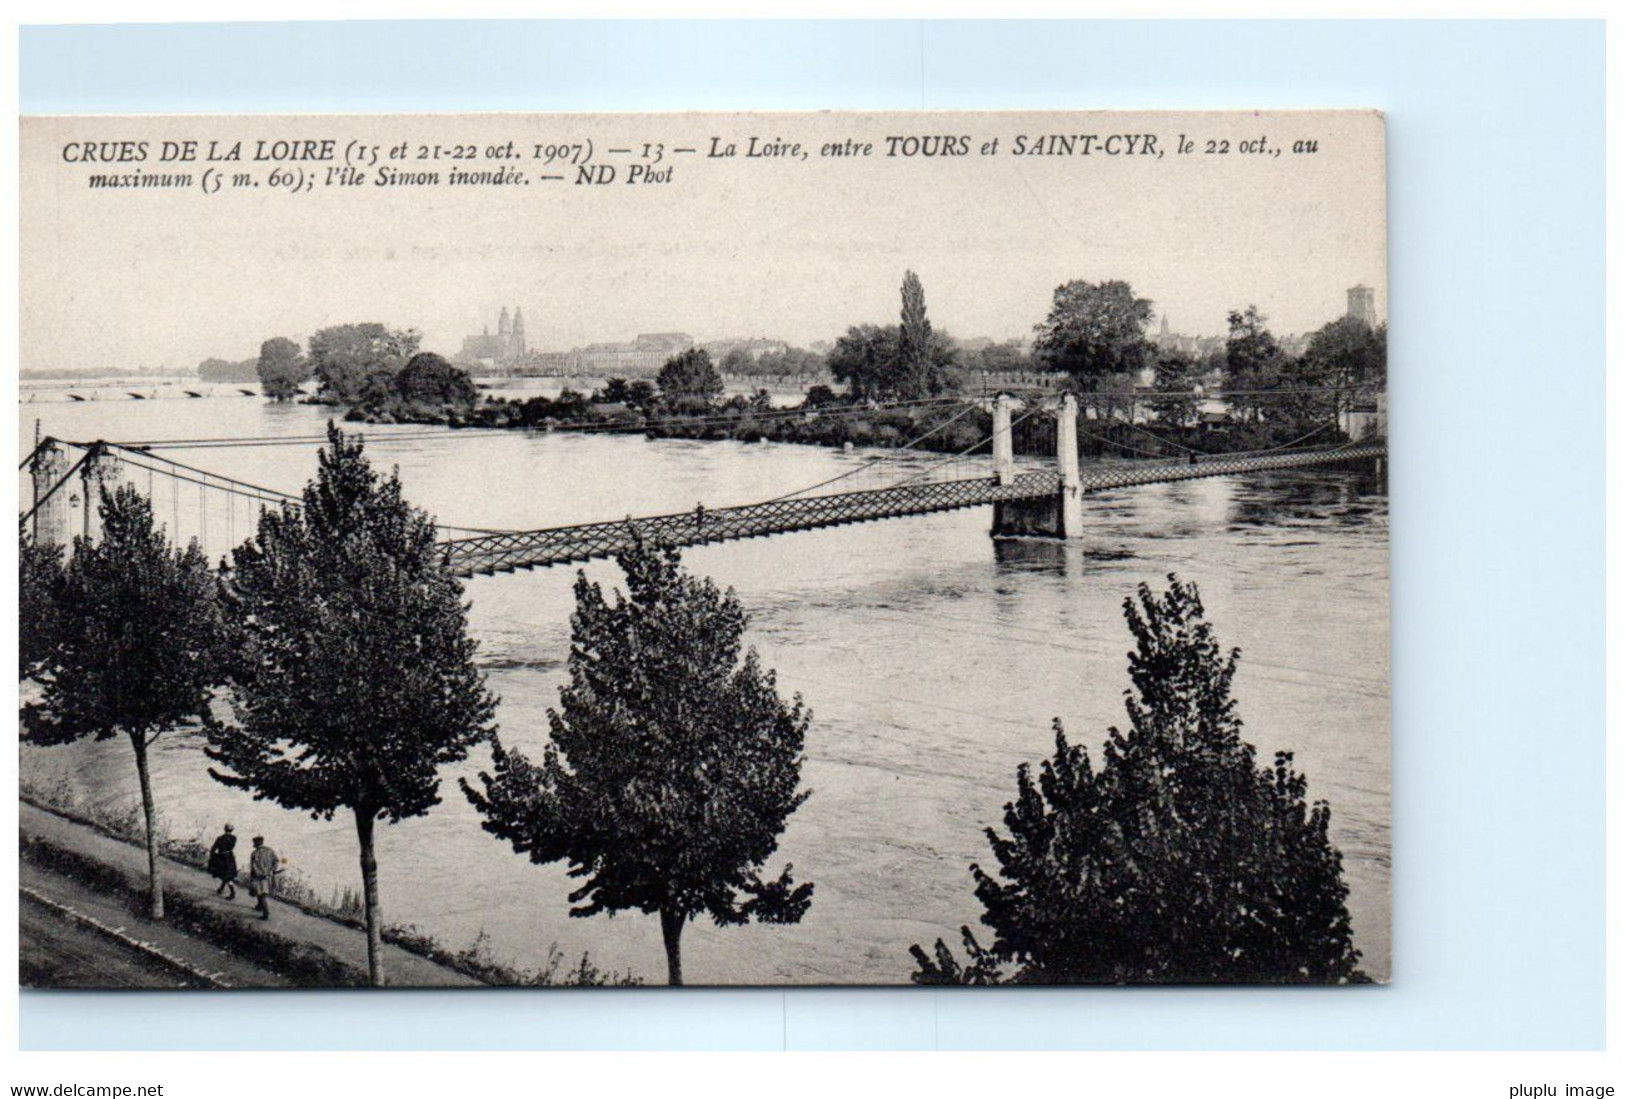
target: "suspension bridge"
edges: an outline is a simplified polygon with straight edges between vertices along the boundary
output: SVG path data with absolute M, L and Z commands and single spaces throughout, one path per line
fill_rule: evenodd
M 1386 459 L 1386 443 L 1378 440 L 1318 446 L 1311 442 L 1329 423 L 1281 447 L 1241 453 L 1204 453 L 1137 427 L 1179 456 L 1142 450 L 1139 458 L 1080 464 L 1078 408 L 1074 396 L 1046 394 L 1023 401 L 1005 393 L 990 402 L 961 402 L 960 410 L 889 453 L 863 462 L 836 476 L 757 502 L 605 521 L 520 530 L 497 530 L 439 524 L 447 568 L 462 577 L 489 575 L 611 557 L 639 542 L 685 547 L 992 505 L 994 537 L 1078 538 L 1086 534 L 1082 500 L 1087 494 L 1142 485 Z M 300 506 L 297 495 L 212 472 L 161 453 L 163 443 L 69 443 L 47 438 L 22 462 L 34 481 L 33 505 L 22 517 L 22 526 L 40 540 L 66 541 L 73 533 L 94 536 L 94 498 L 111 481 L 146 478 L 148 495 L 161 519 L 159 480 L 167 484 L 176 540 L 181 537 L 183 497 L 195 492 L 198 517 L 190 530 L 212 559 L 225 558 L 238 543 L 251 529 L 259 508 Z M 970 445 L 898 472 L 898 457 L 919 461 L 917 447 L 979 408 L 991 410 L 992 430 Z M 1044 424 L 1053 440 L 1053 459 L 1043 469 L 1017 465 L 1014 440 L 1021 425 Z M 276 445 L 304 440 L 168 440 L 170 448 Z M 83 491 L 82 531 L 70 530 L 79 495 Z M 443 439 L 454 434 L 436 430 L 418 435 Z M 377 438 L 415 438 L 411 431 Z M 807 415 L 803 410 L 785 410 L 777 415 Z M 484 433 L 512 436 L 511 429 Z

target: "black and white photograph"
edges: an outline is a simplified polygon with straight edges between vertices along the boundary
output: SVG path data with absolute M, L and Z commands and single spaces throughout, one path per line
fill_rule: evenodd
M 23 986 L 47 989 L 477 988 L 484 986 L 1382 985 L 1405 968 L 1391 949 L 1386 130 L 1380 110 L 24 116 L 20 125 L 20 969 Z

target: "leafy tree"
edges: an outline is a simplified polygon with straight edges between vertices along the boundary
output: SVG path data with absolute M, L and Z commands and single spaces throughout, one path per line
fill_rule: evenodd
M 275 337 L 262 342 L 257 367 L 258 376 L 265 394 L 275 401 L 288 401 L 298 394 L 300 385 L 310 376 L 310 365 L 301 352 L 299 345 L 292 340 L 282 337 Z
M 905 360 L 901 328 L 866 324 L 851 327 L 839 338 L 827 357 L 828 368 L 836 380 L 846 384 L 848 396 L 856 400 L 908 400 L 937 395 L 952 389 L 957 383 L 953 372 L 957 360 L 951 338 L 937 330 L 929 330 L 924 363 Z
M 393 389 L 402 400 L 416 404 L 470 406 L 479 399 L 478 389 L 467 373 L 439 355 L 431 352 L 420 352 L 412 357 L 393 379 Z
M 23 533 L 19 543 L 19 680 L 39 679 L 45 674 L 56 646 L 61 626 L 60 608 L 63 578 L 63 552 L 61 546 L 39 542 Z
M 747 351 L 741 347 L 734 347 L 727 352 L 722 361 L 721 369 L 724 374 L 736 376 L 754 374 L 755 362 Z
M 810 387 L 805 394 L 802 407 L 809 409 L 814 409 L 840 403 L 840 398 L 828 385 L 817 384 Z
M 1277 753 L 1272 767 L 1258 767 L 1230 693 L 1240 651 L 1221 651 L 1195 588 L 1170 576 L 1170 589 L 1158 597 L 1144 584 L 1123 606 L 1136 646 L 1129 659 L 1128 732 L 1112 728 L 1098 772 L 1083 747 L 1069 743 L 1057 721 L 1054 756 L 1042 762 L 1036 779 L 1025 763 L 1017 771 L 1017 797 L 1004 808 L 1004 832 L 986 832 L 999 873 L 971 867 L 994 943 L 984 950 L 967 927 L 961 930 L 971 962 L 962 966 L 940 939 L 932 956 L 913 946 L 918 983 L 990 983 L 1006 979 L 1034 983 L 1196 982 L 1321 983 L 1359 981 L 1340 855 L 1329 839 L 1330 808 L 1306 800 L 1306 780 L 1291 769 L 1291 753 Z
M 654 384 L 644 379 L 633 380 L 628 386 L 625 395 L 626 404 L 635 411 L 645 414 L 652 413 L 658 402 L 658 392 Z
M 677 401 L 709 402 L 724 393 L 724 383 L 705 349 L 691 348 L 669 359 L 658 374 L 657 382 L 662 398 Z
M 1200 405 L 1194 391 L 1200 379 L 1200 367 L 1192 357 L 1176 350 L 1161 350 L 1156 353 L 1154 387 L 1158 395 L 1150 400 L 1151 409 L 1160 421 L 1176 426 L 1186 426 L 1196 419 Z
M 463 789 L 484 819 L 483 827 L 538 864 L 567 859 L 571 875 L 587 879 L 570 897 L 577 917 L 631 909 L 660 916 L 671 985 L 683 983 L 680 936 L 687 922 L 703 913 L 719 925 L 798 922 L 811 902 L 812 884 L 794 884 L 789 864 L 775 880 L 760 877 L 789 816 L 809 795 L 798 790 L 808 714 L 798 697 L 787 706 L 777 695 L 774 673 L 762 669 L 753 650 L 740 656 L 746 617 L 734 595 L 683 572 L 676 550 L 638 545 L 617 559 L 626 576 L 627 594 L 610 601 L 598 585 L 578 576 L 568 685 L 561 689 L 561 708 L 549 711 L 550 739 L 539 764 L 493 739 L 493 773 L 480 773 L 478 789 L 464 780 Z
M 1152 348 L 1144 333 L 1151 319 L 1152 301 L 1135 297 L 1128 283 L 1117 279 L 1096 284 L 1074 279 L 1057 288 L 1047 320 L 1036 327 L 1032 358 L 1044 368 L 1069 374 L 1086 390 L 1097 388 L 1100 380 L 1112 375 L 1137 373 L 1145 366 Z
M 606 380 L 605 385 L 591 395 L 592 403 L 622 404 L 633 411 L 646 414 L 653 411 L 658 402 L 658 394 L 653 383 L 643 379 L 632 381 L 619 377 L 613 377 Z
M 403 500 L 397 474 L 381 480 L 364 456 L 362 445 L 331 426 L 316 478 L 304 490 L 302 505 L 263 514 L 256 535 L 236 551 L 231 620 L 240 643 L 230 686 L 233 723 L 209 722 L 207 756 L 221 766 L 209 772 L 224 784 L 326 820 L 342 809 L 353 813 L 359 846 L 370 973 L 373 984 L 384 983 L 381 955 L 382 920 L 374 840 L 375 824 L 423 815 L 439 802 L 439 767 L 464 759 L 470 747 L 488 735 L 495 705 L 474 662 L 475 642 L 468 637 L 461 585 L 444 567 L 432 520 Z
M 1269 402 L 1264 391 L 1280 388 L 1287 357 L 1266 325 L 1268 319 L 1253 304 L 1240 311 L 1231 311 L 1227 317 L 1229 329 L 1225 347 L 1224 383 L 1227 391 L 1236 391 L 1226 399 L 1247 418 L 1256 421 Z
M 335 326 L 320 330 L 309 339 L 309 358 L 312 369 L 320 384 L 319 391 L 324 398 L 333 402 L 353 405 L 360 402 L 367 379 L 376 372 L 384 371 L 393 376 L 418 349 L 422 335 L 415 330 L 391 330 L 381 323 L 370 322 Z
M 372 370 L 362 378 L 352 400 L 354 407 L 372 409 L 383 409 L 392 404 L 398 397 L 395 372 L 383 367 L 379 367 Z
M 897 385 L 897 364 L 899 360 L 898 334 L 895 328 L 867 324 L 850 327 L 836 342 L 827 359 L 833 378 L 847 386 L 848 395 L 856 400 L 881 399 L 895 392 Z
M 822 374 L 826 368 L 824 356 L 805 349 L 792 347 L 780 352 L 770 352 L 762 355 L 743 373 L 779 377 L 803 377 Z
M 1031 363 L 1019 339 L 1014 339 L 1003 342 L 991 344 L 978 352 L 973 361 L 975 368 L 986 373 L 1018 373 L 1030 369 Z
M 225 634 L 214 577 L 196 542 L 177 552 L 154 522 L 149 502 L 128 484 L 101 494 L 102 531 L 99 540 L 76 539 L 60 583 L 58 626 L 40 701 L 24 707 L 24 732 L 36 744 L 65 744 L 90 736 L 99 741 L 125 735 L 134 752 L 146 831 L 151 917 L 159 920 L 164 914 L 155 804 L 148 761 L 149 748 L 163 732 L 203 716 L 223 665 Z
M 608 378 L 603 387 L 592 395 L 592 400 L 596 403 L 627 403 L 630 396 L 630 387 L 627 379 L 620 377 Z
M 1335 389 L 1330 401 L 1334 416 L 1339 406 L 1349 404 L 1356 397 L 1352 391 L 1364 388 L 1382 388 L 1386 378 L 1386 325 L 1373 329 L 1357 318 L 1345 316 L 1327 324 L 1312 334 L 1304 356 L 1306 372 L 1320 384 Z

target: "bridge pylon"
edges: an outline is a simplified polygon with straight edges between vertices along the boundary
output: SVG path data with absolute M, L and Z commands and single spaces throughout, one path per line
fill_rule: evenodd
M 1077 539 L 1083 536 L 1082 485 L 1077 438 L 1078 403 L 1073 393 L 1062 394 L 1056 409 L 1056 466 L 1059 477 L 1057 490 L 1053 495 L 995 501 L 992 534 L 995 538 Z M 1012 483 L 1015 479 L 1009 396 L 1001 394 L 994 404 L 993 456 L 995 481 L 1001 485 Z
M 1008 393 L 1002 392 L 996 396 L 993 406 L 993 434 L 992 443 L 994 480 L 1001 485 L 1009 484 L 1014 480 L 1015 472 L 1012 431 L 1012 399 Z
M 53 440 L 46 440 L 36 451 L 30 464 L 34 509 L 31 521 L 33 538 L 40 545 L 66 545 L 71 541 L 70 520 L 70 491 L 61 484 L 69 475 L 69 464 L 63 448 Z
M 119 475 L 119 462 L 108 451 L 104 444 L 95 444 L 80 467 L 80 476 L 82 481 L 84 506 L 83 518 L 83 537 L 88 540 L 99 537 L 101 525 L 100 507 L 102 491 L 106 487 L 117 482 Z

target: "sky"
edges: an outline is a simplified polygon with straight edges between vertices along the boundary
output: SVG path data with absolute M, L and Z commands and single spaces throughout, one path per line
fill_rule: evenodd
M 956 336 L 1024 337 L 1046 316 L 1055 287 L 1069 280 L 1125 279 L 1183 334 L 1222 334 L 1228 310 L 1256 303 L 1279 334 L 1309 331 L 1343 314 L 1348 286 L 1376 287 L 1378 315 L 1386 315 L 1383 121 L 1377 113 L 1348 111 L 1240 113 L 988 112 L 580 115 L 30 118 L 23 120 L 21 365 L 25 370 L 190 366 L 207 357 L 248 358 L 272 335 L 302 340 L 325 325 L 367 320 L 422 330 L 426 349 L 455 353 L 465 335 L 496 328 L 499 307 L 522 307 L 531 348 L 551 351 L 657 331 L 683 331 L 701 340 L 764 335 L 802 345 L 835 338 L 851 323 L 895 323 L 904 270 L 920 274 L 932 324 Z M 354 141 L 400 171 L 515 168 L 532 182 L 506 186 L 379 186 L 376 166 L 359 186 L 320 185 Z M 1155 136 L 1157 155 L 1015 156 L 1016 139 L 1052 134 Z M 531 159 L 535 147 L 592 143 L 592 162 L 617 168 L 613 184 L 576 183 L 574 168 Z M 92 173 L 190 172 L 194 184 L 182 189 L 91 189 Z M 337 161 L 252 161 L 257 143 L 330 141 Z M 886 138 L 942 136 L 964 156 L 888 156 Z M 83 164 L 84 142 L 110 153 L 115 142 L 147 143 L 145 162 Z M 645 144 L 664 146 L 664 182 L 624 182 Z M 158 163 L 163 141 L 198 141 L 198 160 L 182 165 Z M 750 139 L 802 145 L 802 155 L 746 157 Z M 854 141 L 874 144 L 870 157 L 822 157 L 824 145 Z M 274 185 L 273 169 L 316 181 L 298 194 Z M 242 142 L 242 162 L 205 161 L 211 140 L 220 152 Z M 228 173 L 217 194 L 201 186 L 209 169 Z M 259 187 L 231 187 L 231 172 L 252 173 Z M 459 145 L 480 151 L 475 161 L 445 159 Z M 441 160 L 416 161 L 418 148 L 438 145 Z M 483 159 L 512 142 L 516 160 Z M 1280 155 L 1241 150 L 1261 138 Z M 1316 140 L 1315 154 L 1292 152 L 1296 140 Z M 405 145 L 409 159 L 390 162 L 388 151 Z M 1206 153 L 1207 142 L 1230 142 L 1228 152 Z

